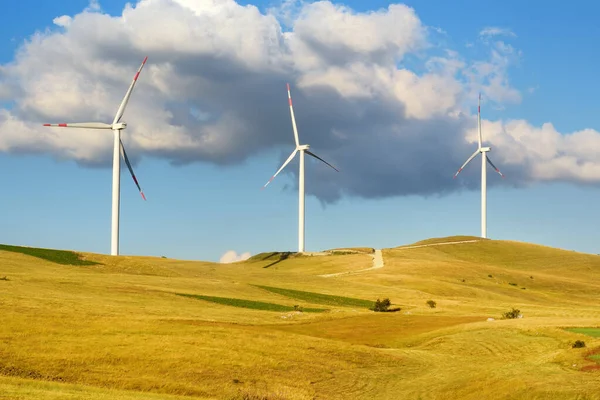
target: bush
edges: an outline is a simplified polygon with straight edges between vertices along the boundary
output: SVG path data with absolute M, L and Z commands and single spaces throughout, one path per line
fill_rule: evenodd
M 400 308 L 396 308 L 390 309 L 389 307 L 391 306 L 391 302 L 388 297 L 383 300 L 377 299 L 374 306 L 371 310 L 377 312 L 394 312 L 399 311 L 402 309 Z
M 572 348 L 581 348 L 586 347 L 585 342 L 580 340 L 577 340 L 573 343 Z
M 515 283 L 510 282 L 509 285 L 514 286 L 519 286 L 517 285 L 519 284 Z
M 503 313 L 503 319 L 515 319 L 520 317 L 521 316 L 520 311 L 519 309 L 513 308 L 510 311 Z
M 371 310 L 378 312 L 383 312 L 387 311 L 391 304 L 391 302 L 389 298 L 385 298 L 382 302 L 378 299 L 377 299 L 374 306 Z
M 10 280 L 6 277 L 8 276 L 3 276 L 5 277 L 0 277 L 0 280 L 3 281 L 8 281 Z
M 488 274 L 489 279 L 490 278 L 492 278 L 494 277 L 490 274 Z
M 436 302 L 432 300 L 429 300 L 425 303 L 431 308 L 436 308 Z
M 294 311 L 304 312 L 303 311 L 303 307 L 299 305 L 294 305 Z

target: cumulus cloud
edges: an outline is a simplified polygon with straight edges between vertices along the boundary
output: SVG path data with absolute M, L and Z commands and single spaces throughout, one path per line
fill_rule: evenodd
M 219 261 L 221 263 L 231 263 L 248 259 L 252 255 L 248 252 L 246 252 L 238 255 L 235 250 L 229 250 L 222 255 Z
M 107 15 L 95 0 L 79 14 L 55 18 L 56 28 L 34 34 L 20 48 L 12 62 L 0 66 L 0 101 L 11 106 L 0 110 L 0 152 L 47 153 L 85 165 L 110 166 L 112 141 L 107 132 L 42 128 L 44 122 L 89 121 L 111 121 L 140 61 L 148 54 L 149 61 L 141 75 L 123 120 L 129 124 L 122 137 L 134 162 L 141 157 L 164 158 L 177 166 L 198 161 L 231 166 L 271 148 L 282 149 L 282 162 L 294 145 L 284 83 L 290 81 L 301 142 L 341 169 L 339 174 L 311 160 L 307 162 L 307 193 L 332 203 L 346 195 L 368 198 L 413 194 L 431 195 L 478 187 L 477 171 L 464 171 L 459 180 L 450 179 L 477 143 L 475 107 L 478 91 L 483 92 L 485 107 L 521 102 L 521 92 L 509 81 L 509 69 L 520 61 L 520 52 L 511 44 L 491 38 L 501 35 L 516 37 L 506 29 L 487 27 L 480 34 L 490 40 L 476 41 L 488 53 L 484 59 L 468 59 L 451 48 L 441 48 L 431 35 L 437 30 L 422 23 L 414 9 L 398 3 L 370 12 L 357 12 L 346 6 L 325 1 L 309 2 L 289 0 L 265 13 L 252 5 L 241 5 L 232 0 L 142 0 L 126 5 L 119 15 Z M 493 147 L 493 161 L 508 176 L 504 184 L 523 185 L 538 181 L 571 181 L 593 183 L 600 181 L 599 164 L 589 153 L 600 145 L 600 133 L 589 129 L 562 135 L 549 124 L 537 128 L 524 121 L 483 121 L 484 140 Z M 285 172 L 296 177 L 294 164 Z M 267 179 L 278 166 L 264 172 Z M 501 181 L 490 178 L 491 186 Z

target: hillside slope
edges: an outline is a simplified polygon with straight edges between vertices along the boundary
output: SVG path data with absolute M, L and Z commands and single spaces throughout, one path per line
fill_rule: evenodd
M 600 375 L 588 353 L 600 347 L 600 339 L 561 329 L 600 325 L 600 257 L 522 243 L 458 238 L 441 238 L 422 242 L 427 247 L 383 249 L 384 268 L 327 278 L 318 275 L 367 269 L 372 261 L 369 249 L 355 253 L 340 251 L 327 255 L 301 256 L 291 253 L 267 253 L 233 264 L 183 261 L 150 257 L 113 257 L 100 255 L 0 247 L 0 399 L 136 399 L 146 398 L 255 399 L 356 399 L 439 398 L 456 399 L 503 398 L 600 399 Z M 375 299 L 388 297 L 403 310 L 393 313 L 374 313 L 368 309 Z M 501 320 L 501 314 L 514 306 L 521 310 L 523 319 Z M 587 348 L 570 348 L 575 339 L 585 340 Z M 434 300 L 438 307 L 429 309 L 425 301 Z M 448 242 L 470 242 L 439 245 Z

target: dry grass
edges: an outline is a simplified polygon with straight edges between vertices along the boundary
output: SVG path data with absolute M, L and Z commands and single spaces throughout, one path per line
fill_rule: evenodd
M 23 254 L 0 251 L 0 275 L 11 279 L 0 283 L 0 399 L 140 399 L 144 398 L 253 399 L 395 399 L 399 398 L 446 399 L 600 399 L 600 372 L 589 352 L 600 347 L 600 338 L 585 335 L 586 349 L 571 349 L 571 344 L 583 334 L 566 331 L 564 327 L 595 327 L 600 317 L 600 257 L 518 243 L 489 241 L 412 249 L 384 249 L 385 268 L 338 278 L 322 278 L 317 275 L 370 267 L 371 257 L 367 254 L 308 256 L 272 254 L 229 265 L 145 257 L 113 257 L 85 254 L 82 259 L 102 263 L 95 265 L 62 265 Z M 377 314 L 363 308 L 332 305 L 328 313 L 303 313 L 247 309 L 176 296 L 176 292 L 317 308 L 326 295 L 371 300 L 387 297 L 403 308 L 400 313 Z M 489 317 L 498 318 L 513 306 L 523 311 L 524 319 L 485 321 Z M 275 293 L 254 285 L 286 289 Z M 425 305 L 430 298 L 438 303 L 434 310 Z M 294 290 L 313 294 L 300 296 Z

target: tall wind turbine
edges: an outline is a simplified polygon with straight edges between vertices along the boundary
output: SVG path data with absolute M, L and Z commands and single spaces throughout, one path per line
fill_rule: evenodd
M 491 151 L 491 147 L 482 147 L 481 115 L 480 110 L 480 106 L 481 94 L 479 94 L 478 107 L 478 148 L 467 160 L 456 173 L 453 178 L 456 178 L 469 162 L 474 159 L 480 152 L 482 156 L 481 177 L 481 238 L 487 238 L 487 200 L 486 196 L 487 186 L 487 179 L 486 161 L 490 164 L 499 175 L 503 178 L 505 177 L 496 166 L 492 162 L 486 153 Z
M 121 130 L 125 129 L 128 124 L 120 122 L 136 82 L 147 60 L 146 56 L 134 77 L 130 86 L 125 95 L 111 124 L 99 122 L 70 123 L 52 124 L 44 124 L 44 126 L 57 127 L 112 130 L 114 135 L 113 164 L 112 203 L 111 247 L 111 255 L 119 255 L 119 218 L 120 196 L 120 155 L 122 155 L 133 179 L 143 199 L 146 200 L 145 196 L 137 180 L 125 150 L 121 137 Z
M 339 172 L 338 169 L 313 153 L 309 149 L 309 145 L 300 145 L 299 139 L 293 108 L 289 84 L 288 82 L 287 87 L 288 98 L 291 117 L 294 136 L 296 146 L 294 150 L 283 164 L 264 186 L 262 189 L 266 188 L 273 180 L 285 167 L 293 159 L 297 152 L 300 152 L 299 165 L 299 193 L 298 238 L 298 252 L 303 253 L 305 250 L 305 210 L 304 159 L 304 155 L 305 153 L 321 161 L 330 167 Z

